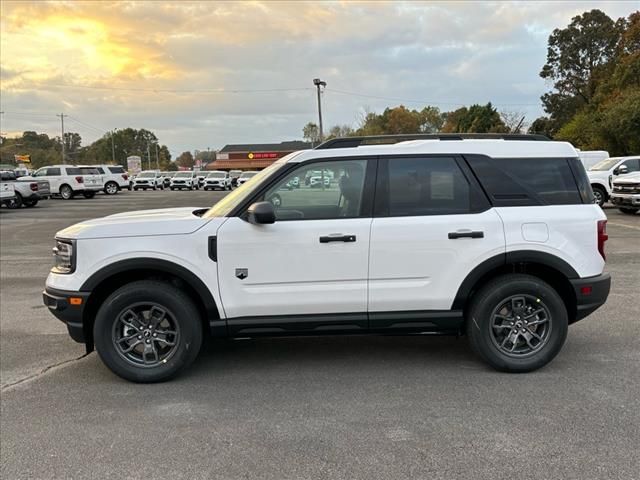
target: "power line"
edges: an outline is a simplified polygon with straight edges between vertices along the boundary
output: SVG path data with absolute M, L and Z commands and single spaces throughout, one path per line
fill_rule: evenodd
M 108 133 L 108 130 L 105 130 L 82 121 L 72 116 L 68 116 L 69 119 L 78 124 L 91 129 L 102 134 Z
M 35 90 L 47 90 L 43 87 L 66 88 L 74 88 L 98 90 L 119 91 L 147 92 L 160 93 L 190 93 L 213 94 L 223 94 L 228 93 L 232 94 L 245 93 L 276 93 L 315 90 L 309 87 L 291 88 L 255 89 L 176 89 L 154 88 L 126 87 L 103 86 L 70 84 L 41 84 L 36 86 L 26 87 Z

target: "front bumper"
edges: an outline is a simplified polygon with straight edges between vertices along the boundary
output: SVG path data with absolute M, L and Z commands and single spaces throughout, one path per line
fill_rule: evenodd
M 640 194 L 630 194 L 612 193 L 610 197 L 611 202 L 615 205 L 624 206 L 640 207 Z
M 607 272 L 603 274 L 591 277 L 578 279 L 570 280 L 576 296 L 576 314 L 575 319 L 571 320 L 571 318 L 569 323 L 573 323 L 584 318 L 592 313 L 605 303 L 607 299 L 610 290 L 611 278 Z
M 63 291 L 47 287 L 43 293 L 43 302 L 54 316 L 66 324 L 69 334 L 74 341 L 81 343 L 86 343 L 86 338 L 84 328 L 83 315 L 90 292 Z M 80 299 L 78 304 L 73 304 L 71 298 Z M 73 301 L 78 303 L 78 300 Z

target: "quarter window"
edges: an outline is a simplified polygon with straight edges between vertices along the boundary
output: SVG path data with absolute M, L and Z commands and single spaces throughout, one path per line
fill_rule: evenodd
M 431 158 L 392 158 L 388 160 L 388 216 L 411 216 L 457 214 L 469 213 L 471 209 L 471 196 L 469 183 L 457 164 L 454 158 L 447 157 Z M 379 193 L 385 195 L 384 187 Z
M 124 168 L 120 166 L 117 166 L 113 167 L 108 167 L 111 173 L 116 174 L 120 174 L 125 173 Z
M 367 160 L 337 160 L 321 162 L 306 163 L 295 169 L 279 181 L 266 192 L 263 199 L 269 201 L 275 206 L 276 220 L 303 220 L 349 218 L 359 217 L 361 213 Z

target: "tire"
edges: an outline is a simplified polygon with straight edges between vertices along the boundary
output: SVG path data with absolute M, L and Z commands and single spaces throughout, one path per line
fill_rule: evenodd
M 154 192 L 157 188 L 155 184 L 152 188 L 153 191 L 154 189 Z
M 592 185 L 592 189 L 594 194 L 595 202 L 596 203 L 601 207 L 603 207 L 604 203 L 607 203 L 606 202 L 608 198 L 607 193 L 605 189 L 601 187 L 596 185 Z
M 38 203 L 39 200 L 37 199 L 33 200 L 24 200 L 23 203 L 25 207 L 30 208 L 35 207 Z
M 173 191 L 176 189 L 174 187 L 170 187 L 170 190 Z
M 467 313 L 466 328 L 473 350 L 492 367 L 500 371 L 518 373 L 533 371 L 546 365 L 558 354 L 566 339 L 568 327 L 568 318 L 566 308 L 560 296 L 552 287 L 542 280 L 534 276 L 522 274 L 508 274 L 495 278 L 482 287 L 473 297 Z M 507 311 L 514 306 L 526 306 L 524 310 L 515 309 Z M 537 322 L 532 330 L 531 322 Z M 531 311 L 539 313 L 532 317 Z M 540 340 L 530 334 L 535 333 Z M 507 331 L 507 335 L 502 334 Z
M 83 192 L 83 196 L 88 199 L 94 198 L 96 193 L 97 192 Z
M 15 198 L 8 200 L 6 203 L 7 208 L 12 209 L 19 209 L 21 208 L 23 204 L 23 200 L 21 195 L 19 192 L 15 192 Z
M 119 186 L 116 182 L 110 181 L 109 183 L 108 181 L 104 188 L 104 192 L 109 195 L 113 195 L 117 194 L 119 190 Z
M 138 191 L 138 187 L 133 187 L 133 189 L 134 191 Z
M 65 184 L 60 187 L 59 192 L 60 195 L 62 199 L 66 200 L 70 200 L 74 197 L 74 193 L 70 186 L 69 186 Z
M 639 211 L 640 209 L 637 208 L 621 207 L 618 210 L 625 214 L 633 215 Z
M 193 362 L 197 356 L 202 343 L 202 323 L 197 309 L 188 295 L 166 282 L 147 280 L 142 280 L 125 285 L 114 292 L 104 301 L 97 313 L 93 331 L 95 345 L 99 356 L 108 368 L 117 375 L 127 380 L 142 383 L 162 382 L 173 377 Z M 141 312 L 146 308 L 159 313 L 159 308 L 165 312 L 164 319 L 158 325 L 157 330 L 151 327 L 149 317 L 142 317 Z M 155 350 L 155 356 L 151 350 L 144 355 L 145 343 Z M 165 338 L 153 340 L 156 331 Z M 175 342 L 175 346 L 169 346 L 166 341 Z M 127 353 L 123 351 L 133 347 L 133 351 Z M 160 333 L 172 331 L 173 335 Z M 140 334 L 135 330 L 134 326 L 138 327 Z

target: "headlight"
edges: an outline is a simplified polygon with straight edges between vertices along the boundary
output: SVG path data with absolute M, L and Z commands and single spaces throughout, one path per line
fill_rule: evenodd
M 54 262 L 54 266 L 52 270 L 54 273 L 65 274 L 72 273 L 75 269 L 74 243 L 71 241 L 56 240 L 56 245 L 53 249 Z

